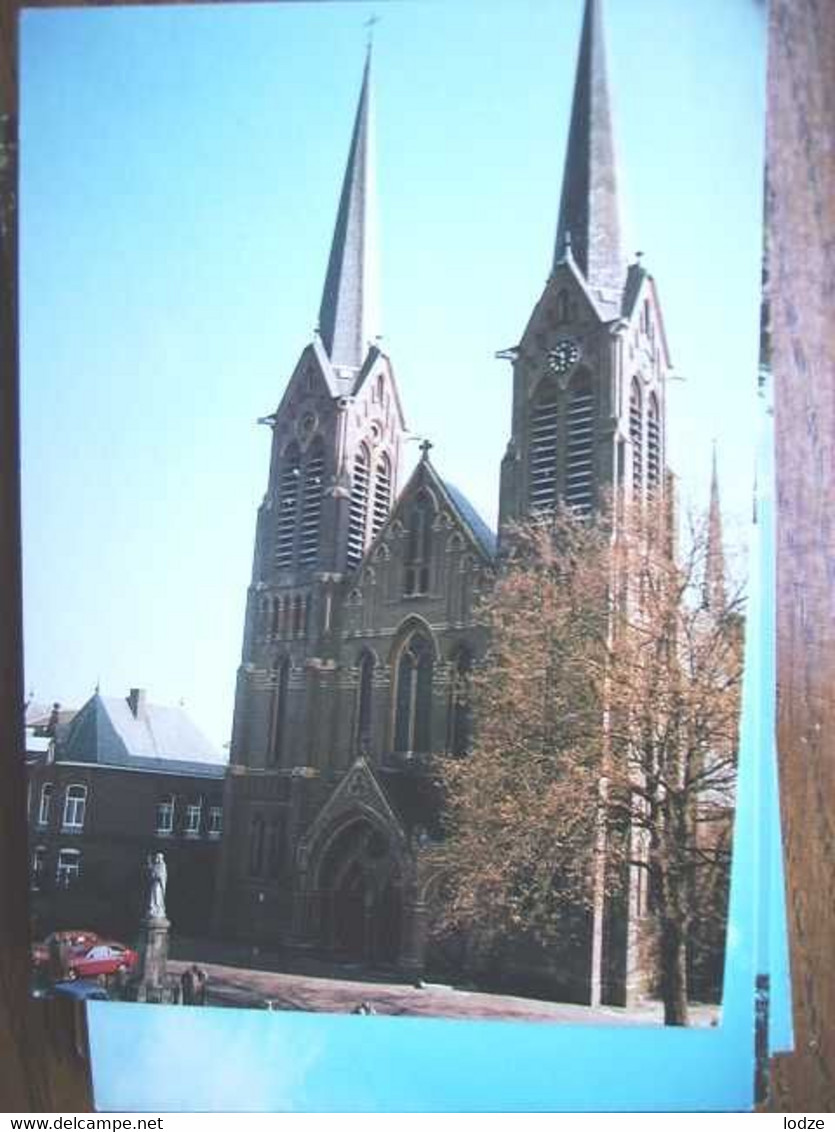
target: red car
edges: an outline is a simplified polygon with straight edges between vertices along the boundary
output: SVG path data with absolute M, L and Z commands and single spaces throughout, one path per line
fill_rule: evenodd
M 46 966 L 49 962 L 51 944 L 67 945 L 71 952 L 80 950 L 85 951 L 99 942 L 99 936 L 94 932 L 86 930 L 60 930 L 52 933 L 45 938 L 43 942 L 36 942 L 32 944 L 31 952 L 33 966 L 37 968 Z
M 138 962 L 138 953 L 120 943 L 100 940 L 91 947 L 75 952 L 70 956 L 68 976 L 70 979 L 81 978 L 95 978 L 99 976 L 115 975 L 119 972 L 131 973 Z

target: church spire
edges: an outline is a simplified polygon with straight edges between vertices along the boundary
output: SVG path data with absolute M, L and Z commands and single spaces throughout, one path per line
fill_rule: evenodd
M 336 221 L 319 315 L 319 332 L 326 351 L 335 368 L 360 369 L 370 344 L 379 333 L 376 304 L 376 251 L 374 237 L 374 220 L 370 72 L 371 46 L 369 42 L 358 105 Z
M 625 282 L 626 266 L 622 252 L 615 154 L 602 25 L 602 0 L 586 0 L 575 82 L 569 137 L 565 163 L 555 253 L 555 266 L 570 254 L 591 287 L 616 292 L 619 299 Z
M 720 506 L 716 452 L 716 446 L 714 442 L 705 560 L 704 605 L 716 613 L 721 613 L 724 608 L 726 596 L 725 589 L 725 576 L 721 510 Z

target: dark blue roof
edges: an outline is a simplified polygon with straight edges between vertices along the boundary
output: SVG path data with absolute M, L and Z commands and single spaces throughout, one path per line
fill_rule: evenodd
M 457 488 L 447 481 L 442 481 L 444 488 L 463 521 L 469 529 L 483 551 L 490 557 L 495 556 L 497 541 L 496 536 L 464 494 Z

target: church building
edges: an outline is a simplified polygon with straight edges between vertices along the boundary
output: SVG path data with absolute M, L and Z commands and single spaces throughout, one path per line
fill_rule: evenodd
M 417 974 L 432 969 L 430 919 L 434 878 L 423 853 L 443 836 L 430 759 L 466 757 L 472 723 L 465 693 L 468 674 L 487 646 L 475 612 L 497 569 L 497 537 L 434 463 L 427 442 L 412 476 L 403 484 L 406 391 L 398 387 L 394 362 L 382 349 L 376 320 L 371 155 L 371 52 L 364 70 L 316 331 L 303 350 L 273 416 L 270 473 L 258 517 L 237 687 L 215 921 L 218 934 L 272 950 L 306 949 L 309 953 Z M 513 403 L 509 442 L 500 470 L 500 527 L 563 502 L 589 514 L 608 487 L 634 496 L 665 487 L 665 384 L 670 362 L 656 285 L 640 261 L 627 264 L 619 214 L 618 179 L 599 0 L 586 0 L 551 273 L 517 345 L 500 353 L 513 365 Z M 634 985 L 634 908 L 630 898 L 616 923 L 588 924 L 567 998 L 625 1003 Z

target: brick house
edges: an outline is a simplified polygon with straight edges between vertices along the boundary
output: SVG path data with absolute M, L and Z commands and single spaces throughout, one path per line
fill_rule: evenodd
M 186 935 L 204 933 L 208 925 L 223 824 L 222 798 L 226 761 L 180 708 L 151 704 L 142 689 L 132 689 L 126 698 L 106 697 L 96 692 L 77 713 L 59 713 L 56 706 L 48 717 L 29 714 L 27 733 L 28 794 L 33 931 L 38 935 L 59 927 L 91 928 L 103 934 L 132 939 L 142 912 L 145 861 L 150 851 L 164 851 L 169 871 L 167 906 L 174 931 Z

